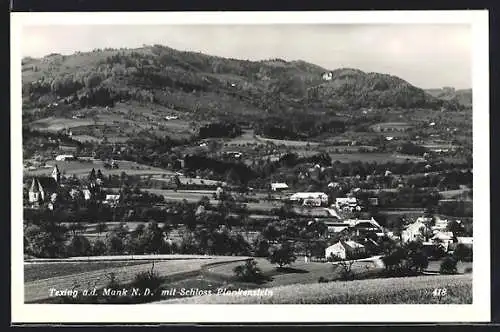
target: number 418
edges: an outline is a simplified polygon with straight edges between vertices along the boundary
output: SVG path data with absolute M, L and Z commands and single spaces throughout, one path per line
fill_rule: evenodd
M 442 297 L 447 295 L 447 289 L 445 288 L 435 288 L 432 294 L 435 297 Z

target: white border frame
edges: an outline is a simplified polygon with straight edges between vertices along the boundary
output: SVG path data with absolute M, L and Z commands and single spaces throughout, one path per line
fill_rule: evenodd
M 358 322 L 482 322 L 490 320 L 490 226 L 489 163 L 489 41 L 488 10 L 461 11 L 390 11 L 326 12 L 199 12 L 183 13 L 179 12 L 159 13 L 11 13 L 11 184 L 12 210 L 11 229 L 12 251 L 11 279 L 12 323 L 120 322 L 125 323 L 152 322 Z M 22 225 L 22 198 L 21 69 L 21 28 L 27 25 L 70 25 L 101 24 L 145 25 L 178 24 L 316 24 L 321 23 L 339 24 L 368 23 L 427 24 L 444 24 L 463 23 L 472 25 L 473 57 L 472 63 L 473 95 L 473 121 L 474 227 L 473 304 L 467 305 L 256 305 L 122 305 L 74 305 L 24 304 Z

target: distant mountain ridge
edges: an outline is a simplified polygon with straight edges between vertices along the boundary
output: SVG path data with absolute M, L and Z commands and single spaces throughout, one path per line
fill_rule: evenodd
M 83 105 L 112 103 L 117 100 L 131 99 L 174 106 L 186 110 L 202 109 L 206 112 L 247 112 L 251 113 L 266 112 L 282 109 L 327 108 L 340 109 L 365 107 L 376 108 L 398 107 L 439 109 L 443 107 L 455 108 L 459 104 L 453 99 L 447 100 L 433 95 L 395 76 L 377 73 L 366 73 L 358 69 L 346 68 L 331 70 L 301 60 L 289 61 L 278 59 L 254 61 L 231 59 L 194 52 L 186 52 L 159 45 L 154 45 L 135 49 L 100 49 L 85 53 L 77 52 L 71 55 L 52 54 L 41 59 L 27 58 L 22 59 L 23 101 L 26 107 L 42 106 L 62 98 L 68 103 L 79 103 Z M 331 79 L 325 80 L 324 73 L 331 73 Z

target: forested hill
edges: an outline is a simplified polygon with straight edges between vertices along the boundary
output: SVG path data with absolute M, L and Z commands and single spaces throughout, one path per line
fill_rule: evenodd
M 190 112 L 217 113 L 225 114 L 236 112 L 251 115 L 293 110 L 338 109 L 402 107 L 407 108 L 425 108 L 458 107 L 456 102 L 439 99 L 397 77 L 375 73 L 367 73 L 354 69 L 337 69 L 332 71 L 303 61 L 286 61 L 279 59 L 260 61 L 249 61 L 223 58 L 194 52 L 182 52 L 163 46 L 156 45 L 133 49 L 100 49 L 85 53 L 78 52 L 71 55 L 50 54 L 40 59 L 26 58 L 22 59 L 23 95 L 23 108 L 43 107 L 56 101 L 84 107 L 95 105 L 105 106 L 112 105 L 117 101 L 132 99 L 149 103 L 155 103 Z M 321 76 L 326 72 L 331 73 L 327 81 Z
M 451 87 L 444 87 L 440 89 L 430 89 L 426 90 L 427 93 L 439 99 L 456 102 L 461 105 L 468 108 L 472 107 L 472 89 L 459 89 L 457 90 Z

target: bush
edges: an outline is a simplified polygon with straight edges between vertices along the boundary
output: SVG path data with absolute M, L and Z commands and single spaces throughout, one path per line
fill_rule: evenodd
M 446 256 L 446 252 L 442 246 L 440 245 L 431 245 L 433 246 L 426 247 L 425 249 L 425 253 L 429 259 L 440 259 Z
M 335 262 L 343 260 L 342 258 L 338 256 L 333 254 L 332 252 L 330 255 L 330 256 L 327 257 L 327 261 L 330 262 Z
M 92 248 L 92 255 L 98 256 L 103 255 L 105 254 L 107 250 L 106 245 L 102 240 L 97 240 L 93 243 Z
M 457 261 L 455 258 L 451 257 L 448 257 L 444 259 L 440 266 L 440 273 L 443 274 L 456 274 L 457 272 Z
M 237 279 L 241 281 L 250 282 L 258 282 L 263 281 L 264 277 L 261 270 L 257 266 L 256 260 L 248 260 L 242 265 L 236 266 L 233 270 Z
M 91 245 L 89 241 L 86 237 L 79 235 L 75 235 L 72 239 L 68 247 L 68 251 L 69 255 L 74 256 L 87 256 L 91 254 L 92 249 Z
M 385 265 L 386 274 L 389 276 L 404 276 L 417 275 L 423 271 L 428 265 L 428 261 L 427 254 L 420 242 L 410 242 L 402 246 L 394 248 L 381 259 Z
M 318 283 L 326 283 L 330 281 L 331 280 L 329 280 L 326 278 L 321 276 L 320 278 L 319 276 Z
M 132 287 L 139 288 L 142 295 L 147 289 L 156 296 L 160 296 L 159 290 L 161 285 L 162 285 L 164 280 L 160 276 L 154 269 L 154 262 L 150 269 L 152 270 L 140 272 L 136 274 L 134 280 L 131 285 Z
M 454 258 L 458 261 L 471 262 L 473 258 L 472 249 L 471 247 L 465 245 L 460 243 L 456 247 L 453 253 Z

